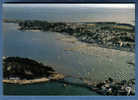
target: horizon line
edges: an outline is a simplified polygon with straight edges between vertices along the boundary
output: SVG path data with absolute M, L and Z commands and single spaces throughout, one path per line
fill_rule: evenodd
M 87 7 L 91 8 L 94 7 L 98 7 L 101 8 L 99 7 L 110 8 L 135 8 L 135 4 L 131 3 L 132 4 L 115 4 L 111 3 L 109 4 L 3 4 L 3 7 L 82 7 L 86 8 Z

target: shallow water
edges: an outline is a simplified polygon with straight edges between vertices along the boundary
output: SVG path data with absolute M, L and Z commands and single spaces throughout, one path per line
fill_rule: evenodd
M 4 30 L 3 28 L 4 38 L 4 56 L 13 56 L 26 57 L 42 62 L 42 63 L 51 65 L 57 71 L 66 75 L 80 76 L 86 78 L 87 78 L 93 81 L 104 80 L 109 77 L 111 77 L 118 80 L 135 78 L 134 77 L 135 73 L 134 72 L 134 66 L 130 66 L 127 62 L 127 61 L 132 60 L 134 60 L 134 56 L 128 55 L 122 55 L 124 56 L 116 55 L 111 56 L 111 60 L 107 57 L 101 55 L 97 56 L 98 52 L 97 51 L 97 55 L 89 55 L 89 50 L 88 53 L 83 53 L 76 51 L 65 51 L 65 49 L 75 47 L 79 45 L 76 43 L 74 44 L 57 39 L 62 37 L 58 34 L 60 33 L 50 32 L 29 32 L 31 31 L 25 32 L 17 30 L 18 25 L 4 23 Z
M 74 96 L 79 95 L 77 96 L 91 95 L 98 96 L 98 94 L 86 88 L 77 86 L 69 85 L 68 84 L 65 88 L 64 85 L 65 84 L 54 82 L 50 82 L 48 83 L 33 84 L 31 85 L 18 85 L 4 84 L 4 95 L 23 95 L 21 96 L 26 95 L 41 95 L 39 96 L 46 95 L 50 95 L 48 96 L 52 95 L 50 96 L 55 95 L 53 96 L 57 95 L 64 96 L 64 95 L 68 96 L 73 95 L 71 96 L 76 95 Z

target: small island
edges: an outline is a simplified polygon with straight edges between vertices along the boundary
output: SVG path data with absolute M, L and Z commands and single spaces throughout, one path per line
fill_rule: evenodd
M 22 84 L 30 84 L 34 83 L 47 82 L 51 80 L 59 80 L 64 78 L 63 74 L 60 74 L 56 72 L 55 71 L 52 67 L 44 65 L 43 64 L 27 58 L 15 57 L 3 57 L 3 78 L 4 76 L 3 82 L 5 83 Z

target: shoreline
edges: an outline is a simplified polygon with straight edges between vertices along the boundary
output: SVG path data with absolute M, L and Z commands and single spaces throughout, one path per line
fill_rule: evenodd
M 63 79 L 54 80 L 54 79 L 51 80 L 47 78 L 39 78 L 41 79 L 27 80 L 3 80 L 3 83 L 6 84 L 10 84 L 25 85 L 42 83 L 46 83 L 51 81 L 51 82 L 53 81 L 63 84 L 64 89 L 65 88 L 69 86 L 67 85 L 72 85 L 74 86 L 86 88 L 90 90 L 91 91 L 95 92 L 100 95 L 107 96 L 134 96 L 135 94 L 135 81 L 136 80 L 132 79 L 128 81 L 126 81 L 124 80 L 119 82 L 115 82 L 114 80 L 110 78 L 104 81 L 98 82 L 99 83 L 94 82 L 90 82 L 86 80 L 83 80 L 83 83 L 75 83 L 66 81 Z
M 25 80 L 19 80 L 5 79 L 4 78 L 3 83 L 12 84 L 18 84 L 22 85 L 29 84 L 39 83 L 48 82 L 52 80 L 60 80 L 64 79 L 64 75 L 62 74 L 54 74 L 53 76 L 49 78 L 45 77 L 39 78 L 39 79 Z
M 121 23 L 113 22 L 102 22 L 84 23 L 69 23 L 57 22 L 51 23 L 53 22 L 44 21 L 36 20 L 38 21 L 30 20 L 26 20 L 20 21 L 22 20 L 14 21 L 10 20 L 9 22 L 8 20 L 3 22 L 7 23 L 5 22 L 17 23 L 19 27 L 18 30 L 23 31 L 27 31 L 36 32 L 40 31 L 44 32 L 46 31 L 57 32 L 63 34 L 65 33 L 71 36 L 72 36 L 76 37 L 79 41 L 90 44 L 96 44 L 101 47 L 109 48 L 114 49 L 125 51 L 135 52 L 135 31 L 134 33 L 135 26 L 134 26 L 130 24 Z M 38 24 L 43 24 L 41 25 L 36 25 Z M 25 24 L 25 23 L 29 23 L 30 24 Z M 31 23 L 31 27 L 30 25 Z M 45 28 L 44 26 L 45 24 Z
M 117 55 L 118 56 L 126 56 L 133 57 L 136 55 L 134 54 L 136 53 L 127 51 L 112 49 L 113 48 L 108 48 L 100 47 L 99 45 L 95 44 L 90 44 L 83 42 L 80 41 L 76 38 L 72 36 L 62 34 L 58 33 L 59 37 L 56 39 L 59 40 L 64 41 L 68 43 L 74 45 L 70 48 L 65 48 L 64 51 L 72 51 L 70 52 L 76 51 L 81 53 L 82 54 L 94 55 L 98 57 L 99 56 L 103 56 L 107 58 L 112 58 L 112 57 Z M 135 63 L 135 61 L 133 61 L 131 62 Z

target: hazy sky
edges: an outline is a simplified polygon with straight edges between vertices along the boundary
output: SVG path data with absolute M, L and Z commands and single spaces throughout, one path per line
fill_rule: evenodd
M 102 2 L 100 1 L 105 2 L 134 2 L 137 0 L 4 0 L 2 1 L 9 2 L 56 2 L 54 1 L 58 2 L 62 1 L 61 2 L 65 1 L 64 2 L 66 1 L 67 2 L 77 2 L 75 1 L 80 2 Z
M 135 4 L 4 4 L 4 7 L 9 7 L 7 6 L 12 7 L 24 7 L 29 6 L 29 7 L 33 6 L 38 7 L 45 7 L 43 6 L 48 7 L 102 7 L 111 8 L 109 7 L 118 8 L 135 8 Z

